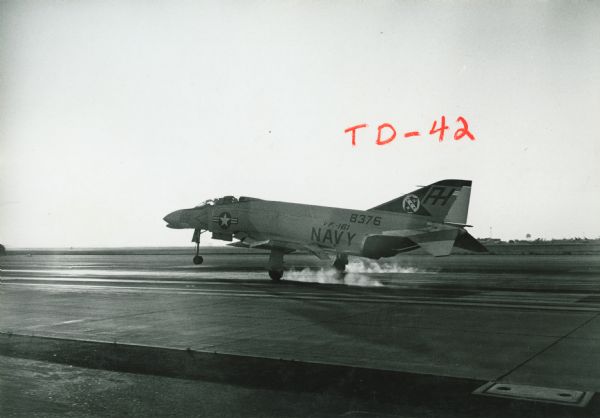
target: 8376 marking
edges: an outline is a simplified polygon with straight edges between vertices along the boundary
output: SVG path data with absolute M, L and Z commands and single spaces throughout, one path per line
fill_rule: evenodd
M 350 223 L 365 224 L 370 224 L 370 223 L 378 227 L 381 223 L 381 217 L 379 216 L 375 216 L 360 214 L 351 214 L 350 219 Z

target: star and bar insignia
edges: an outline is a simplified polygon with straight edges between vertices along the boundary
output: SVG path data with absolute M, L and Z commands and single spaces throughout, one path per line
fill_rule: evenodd
M 232 217 L 230 213 L 226 212 L 223 212 L 217 216 L 213 216 L 212 220 L 213 220 L 214 223 L 218 223 L 219 225 L 222 229 L 226 229 L 231 225 L 239 224 L 238 223 L 238 218 Z

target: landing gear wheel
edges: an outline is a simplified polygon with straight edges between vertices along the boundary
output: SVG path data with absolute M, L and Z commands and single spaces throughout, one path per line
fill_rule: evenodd
M 333 267 L 340 273 L 344 273 L 347 265 L 348 263 L 348 256 L 344 254 L 338 254 L 333 264 Z
M 284 250 L 280 248 L 272 248 L 269 258 L 268 269 L 269 275 L 272 280 L 276 282 L 280 281 L 281 277 L 283 276 L 283 272 L 284 266 L 283 264 Z
M 333 265 L 333 266 L 339 273 L 344 272 L 346 267 L 346 263 L 336 260 Z
M 280 281 L 283 275 L 283 271 L 281 270 L 269 270 L 269 274 L 270 278 L 274 281 Z
M 203 257 L 199 255 L 200 234 L 201 236 L 202 231 L 199 229 L 195 229 L 194 232 L 193 236 L 192 241 L 196 243 L 196 253 L 193 259 L 193 263 L 197 265 L 199 265 L 203 263 Z

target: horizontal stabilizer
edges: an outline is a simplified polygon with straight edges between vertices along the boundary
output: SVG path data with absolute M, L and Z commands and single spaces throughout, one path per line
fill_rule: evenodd
M 451 251 L 455 244 L 456 237 L 459 232 L 455 228 L 450 230 L 442 230 L 413 236 L 409 237 L 428 253 L 437 257 L 450 255 Z
M 462 229 L 455 241 L 454 246 L 464 249 L 476 252 L 489 252 L 489 250 L 484 246 L 475 238 L 470 234 L 466 230 Z
M 434 256 L 446 256 L 450 254 L 455 244 L 455 241 L 459 230 L 455 228 L 448 228 L 448 229 L 426 232 L 415 230 L 402 230 L 384 231 L 384 236 L 389 237 L 403 237 L 412 243 L 416 244 L 428 253 Z
M 473 225 L 463 224 L 465 223 L 459 223 L 444 221 L 443 224 L 446 225 L 463 228 L 466 227 L 473 227 Z

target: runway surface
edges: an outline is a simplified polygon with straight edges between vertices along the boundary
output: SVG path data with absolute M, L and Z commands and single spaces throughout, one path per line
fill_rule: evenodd
M 9 255 L 1 258 L 0 326 L 10 358 L 20 357 L 15 347 L 8 349 L 10 335 L 58 338 L 52 341 L 94 341 L 114 344 L 174 349 L 265 361 L 293 361 L 305 368 L 331 367 L 334 374 L 344 370 L 379 371 L 394 380 L 402 376 L 429 376 L 445 378 L 444 391 L 454 382 L 473 382 L 477 386 L 488 382 L 525 387 L 534 386 L 560 391 L 562 398 L 600 391 L 600 261 L 597 256 L 457 256 L 440 259 L 422 256 L 402 257 L 378 263 L 353 260 L 346 275 L 340 279 L 325 264 L 305 255 L 285 257 L 291 269 L 280 284 L 271 282 L 263 269 L 268 255 L 226 254 L 215 253 L 205 256 L 205 265 L 193 266 L 189 255 Z M 417 409 L 399 410 L 398 402 L 389 410 L 372 409 L 371 413 L 417 414 L 448 413 L 444 405 L 427 405 L 432 393 L 423 393 Z M 460 402 L 480 405 L 498 400 L 469 394 Z M 596 411 L 598 400 L 594 398 L 585 408 L 570 407 L 569 411 Z M 469 409 L 457 409 L 446 399 L 455 416 L 464 416 Z M 557 403 L 542 412 L 563 411 Z M 327 414 L 340 415 L 349 411 L 335 408 Z M 321 414 L 300 409 L 298 415 Z

